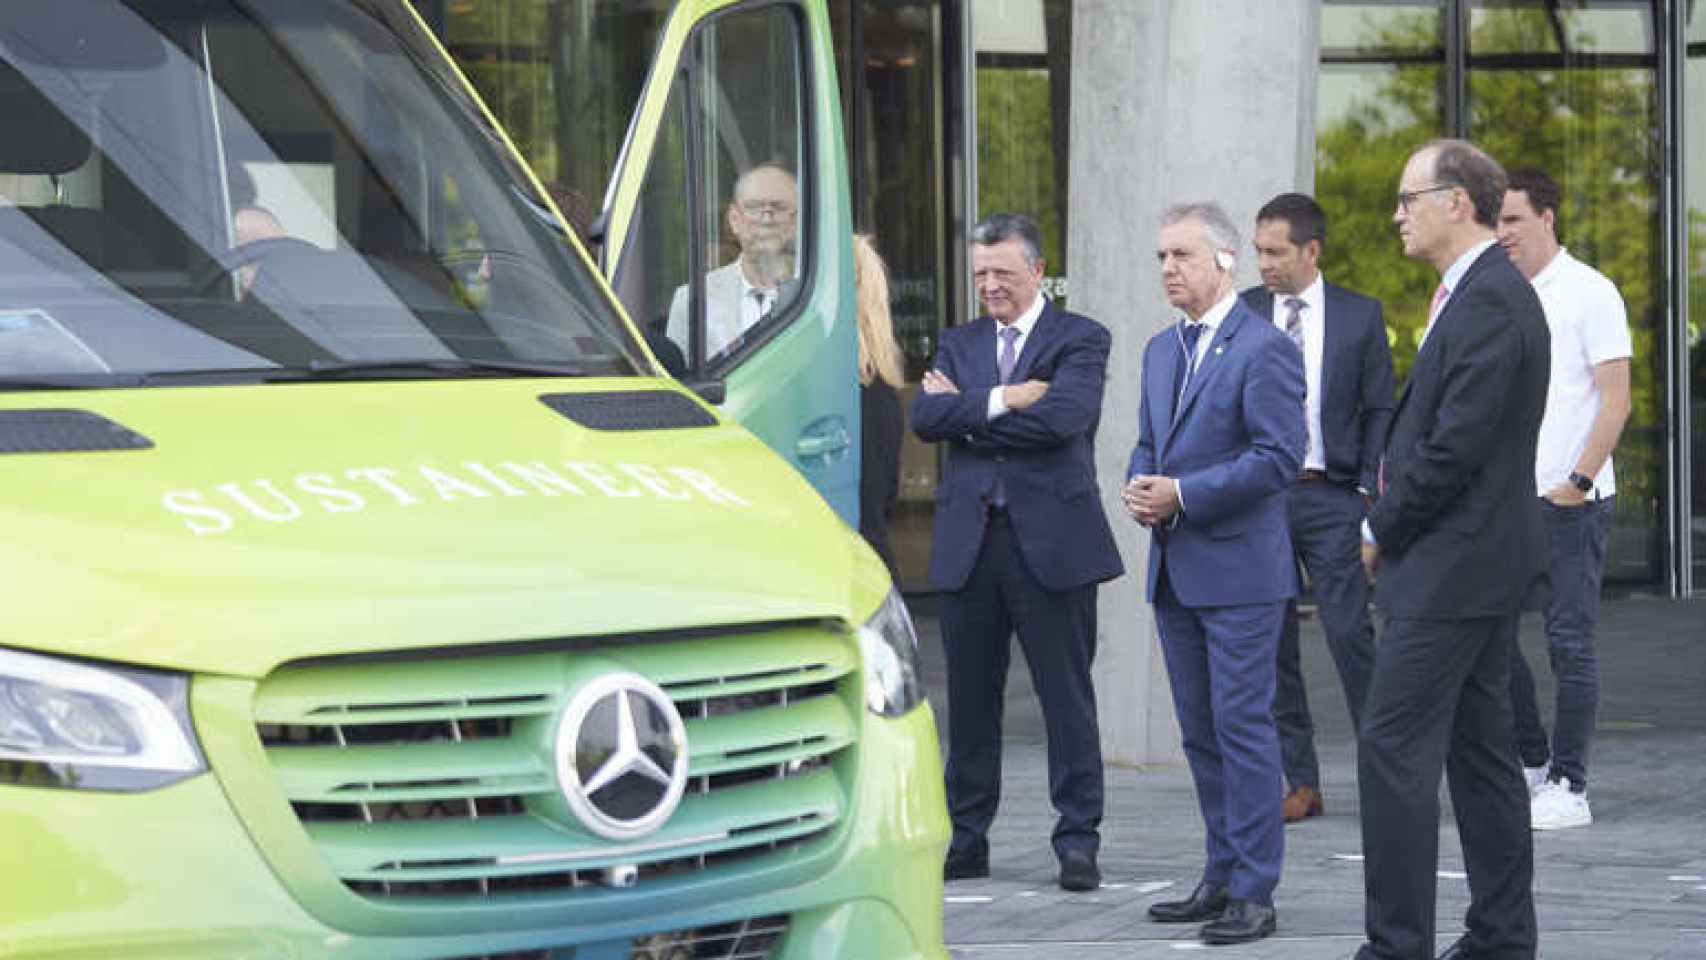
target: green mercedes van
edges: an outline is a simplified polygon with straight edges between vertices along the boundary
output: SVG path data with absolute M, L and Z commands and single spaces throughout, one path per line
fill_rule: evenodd
M 0 6 L 0 506 L 7 531 L 0 623 L 0 958 L 420 958 L 942 958 L 940 857 L 947 837 L 934 725 L 921 693 L 911 619 L 882 566 L 797 468 L 668 376 L 534 178 L 411 8 L 401 0 L 64 0 Z M 849 336 L 844 184 L 830 170 L 802 186 L 793 307 L 742 349 Z M 635 238 L 663 222 L 638 187 L 621 224 Z M 812 26 L 792 14 L 777 27 L 817 44 Z M 841 155 L 801 141 L 798 162 Z

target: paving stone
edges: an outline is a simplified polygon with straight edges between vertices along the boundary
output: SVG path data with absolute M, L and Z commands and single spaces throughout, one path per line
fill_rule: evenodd
M 1056 865 L 1048 840 L 1054 817 L 1048 801 L 1043 727 L 1020 656 L 1008 687 L 1002 808 L 991 832 L 992 879 L 948 885 L 944 932 L 953 956 L 970 960 L 1075 960 L 1181 958 L 1203 953 L 1238 960 L 1335 960 L 1352 956 L 1362 939 L 1362 872 L 1360 844 L 1354 749 L 1343 699 L 1316 620 L 1303 623 L 1304 658 L 1323 774 L 1327 814 L 1287 828 L 1285 869 L 1275 900 L 1281 929 L 1267 942 L 1209 949 L 1196 943 L 1194 926 L 1152 924 L 1144 914 L 1149 903 L 1187 894 L 1201 874 L 1202 831 L 1190 777 L 1182 765 L 1107 769 L 1102 856 L 1105 887 L 1091 894 L 1067 894 L 1054 885 Z M 1638 598 L 1606 602 L 1599 638 L 1602 678 L 1601 720 L 1590 760 L 1590 796 L 1596 823 L 1586 828 L 1535 834 L 1536 894 L 1543 960 L 1706 960 L 1706 707 L 1706 603 Z M 1457 937 L 1468 898 L 1457 833 L 1442 789 L 1438 908 L 1440 949 Z M 944 670 L 936 626 L 927 601 L 918 607 L 925 676 L 939 723 L 945 722 Z M 1549 727 L 1552 682 L 1537 617 L 1526 618 L 1521 644 L 1537 674 Z

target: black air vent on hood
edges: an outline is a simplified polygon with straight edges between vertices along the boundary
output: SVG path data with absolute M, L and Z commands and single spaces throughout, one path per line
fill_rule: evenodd
M 689 397 L 670 391 L 649 390 L 613 392 L 545 394 L 538 398 L 556 412 L 589 429 L 619 431 L 657 430 L 715 426 L 717 421 L 714 416 Z
M 102 416 L 87 411 L 67 409 L 0 410 L 0 454 L 17 453 L 77 452 L 146 449 L 155 446 L 150 439 Z

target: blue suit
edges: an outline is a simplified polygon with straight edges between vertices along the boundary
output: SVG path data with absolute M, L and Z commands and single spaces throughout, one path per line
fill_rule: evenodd
M 929 583 L 941 593 L 940 619 L 948 669 L 948 756 L 945 775 L 949 810 L 955 828 L 949 857 L 987 858 L 987 832 L 999 803 L 1002 710 L 1012 634 L 1018 633 L 1047 726 L 1051 799 L 1059 815 L 1052 837 L 1056 852 L 1097 852 L 1103 807 L 1102 765 L 1090 666 L 1095 651 L 1095 586 L 1124 572 L 1097 490 L 1093 453 L 1111 338 L 1106 329 L 1087 317 L 1059 310 L 1047 301 L 1022 345 L 1009 383 L 1046 380 L 1048 393 L 1032 406 L 989 420 L 988 396 L 998 385 L 996 322 L 988 316 L 944 332 L 934 366 L 957 385 L 959 394 L 918 394 L 911 408 L 912 429 L 922 440 L 946 443 L 945 473 L 938 488 Z M 997 485 L 1005 493 L 1005 506 L 997 506 Z
M 1272 714 L 1276 650 L 1285 602 L 1296 593 L 1297 579 L 1287 515 L 1287 493 L 1299 473 L 1307 442 L 1304 407 L 1305 381 L 1301 352 L 1282 332 L 1235 299 L 1181 391 L 1179 381 L 1183 340 L 1176 327 L 1152 337 L 1144 352 L 1138 438 L 1127 475 L 1158 474 L 1178 480 L 1184 510 L 1152 536 L 1147 594 L 1155 610 L 1175 704 L 1207 834 L 1204 880 L 1237 898 L 1270 905 L 1283 858 L 1282 788 L 1279 751 Z

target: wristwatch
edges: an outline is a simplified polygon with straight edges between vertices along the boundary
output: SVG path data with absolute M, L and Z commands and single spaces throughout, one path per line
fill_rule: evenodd
M 1568 476 L 1568 482 L 1584 494 L 1592 491 L 1594 484 L 1593 479 L 1578 472 L 1571 472 Z

